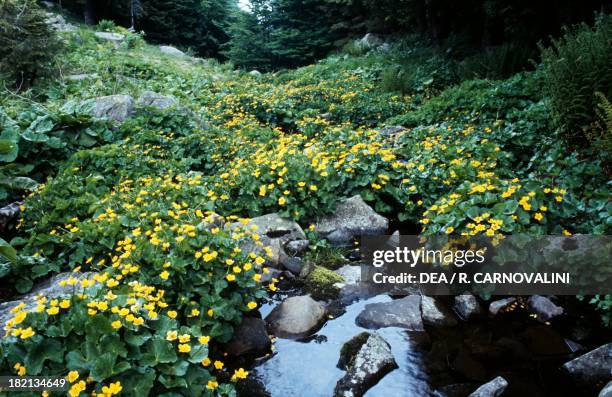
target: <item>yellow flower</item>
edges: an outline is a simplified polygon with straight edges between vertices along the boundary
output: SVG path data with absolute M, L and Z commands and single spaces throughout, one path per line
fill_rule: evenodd
M 210 390 L 213 390 L 217 388 L 218 386 L 218 382 L 213 380 L 209 380 L 207 383 L 206 388 Z
M 208 357 L 206 358 L 200 362 L 204 366 L 209 366 L 211 363 L 211 361 Z
M 52 307 L 46 310 L 49 315 L 57 315 L 59 312 L 59 307 Z
M 226 277 L 227 280 L 231 282 L 235 281 L 236 278 L 235 275 L 231 274 L 228 274 Z
M 191 350 L 191 346 L 188 344 L 179 344 L 178 347 L 179 352 L 184 353 L 189 353 Z
M 168 317 L 172 318 L 173 319 L 177 317 L 177 312 L 175 311 L 168 311 L 167 313 Z
M 452 234 L 454 232 L 454 228 L 451 226 L 450 226 L 446 228 L 446 234 Z
M 73 383 L 78 379 L 79 375 L 78 371 L 70 371 L 67 377 L 67 380 L 71 383 Z
M 207 315 L 210 317 L 212 317 L 214 313 L 214 310 L 213 309 L 209 309 L 207 312 Z
M 218 360 L 217 359 L 214 363 L 214 367 L 219 370 L 223 368 L 224 367 L 224 363 Z
M 17 374 L 20 376 L 25 376 L 27 371 L 25 366 L 24 366 L 19 363 L 18 363 L 13 367 L 17 370 Z
M 111 326 L 115 329 L 119 329 L 123 326 L 122 325 L 121 321 L 117 320 L 111 323 Z
M 183 334 L 178 337 L 180 343 L 186 343 L 190 341 L 191 340 L 191 336 L 188 334 Z
M 167 331 L 166 338 L 166 340 L 171 341 L 173 341 L 177 339 L 178 337 L 178 332 L 176 331 Z
M 167 280 L 169 277 L 169 273 L 168 271 L 164 271 L 160 274 L 160 278 L 164 280 Z
M 286 200 L 285 197 L 280 197 L 278 200 L 278 204 L 280 205 L 284 205 L 286 204 Z
M 543 214 L 539 212 L 538 212 L 534 214 L 534 218 L 539 221 L 543 219 Z
M 21 331 L 20 338 L 23 340 L 27 339 L 35 335 L 35 333 L 31 327 L 29 327 Z
M 208 336 L 200 336 L 198 339 L 199 343 L 206 345 L 207 344 L 210 342 L 210 337 Z
M 248 374 L 248 371 L 246 371 L 242 368 L 239 368 L 237 371 L 236 369 L 232 377 L 232 380 L 240 379 L 244 379 L 247 378 Z
M 70 300 L 65 299 L 61 301 L 59 305 L 61 307 L 59 308 L 65 309 L 69 308 L 71 304 Z
M 252 310 L 253 308 L 254 310 L 257 306 L 257 303 L 253 301 L 247 303 L 247 307 Z
M 112 383 L 108 386 L 103 386 L 102 388 L 102 392 L 105 397 L 111 396 L 119 394 L 122 390 L 122 387 L 119 381 Z

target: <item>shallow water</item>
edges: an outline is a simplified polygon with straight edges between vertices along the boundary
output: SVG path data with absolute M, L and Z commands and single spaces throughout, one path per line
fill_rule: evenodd
M 275 355 L 261 364 L 253 371 L 255 375 L 265 386 L 271 397 L 319 397 L 332 396 L 336 382 L 346 373 L 336 367 L 342 345 L 356 335 L 366 330 L 356 325 L 354 320 L 366 304 L 390 301 L 390 297 L 383 295 L 358 301 L 346 307 L 346 312 L 337 318 L 329 320 L 314 336 L 305 341 L 298 341 L 278 338 L 275 343 Z M 388 374 L 365 394 L 366 397 L 380 397 L 425 396 L 430 394 L 421 358 L 408 332 L 399 328 L 384 328 L 376 331 L 389 342 L 399 368 Z M 266 316 L 276 303 L 272 301 L 272 305 L 262 307 L 262 315 Z

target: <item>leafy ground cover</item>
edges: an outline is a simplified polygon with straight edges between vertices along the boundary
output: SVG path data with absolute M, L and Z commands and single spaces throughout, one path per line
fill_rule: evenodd
M 12 141 L 11 152 L 2 156 L 5 172 L 31 164 L 18 175 L 44 182 L 28 195 L 12 246 L 18 250 L 13 264 L 2 268 L 3 277 L 14 279 L 16 292 L 28 292 L 35 282 L 61 272 L 76 272 L 63 283 L 74 287 L 75 295 L 53 301 L 40 296 L 34 308 L 17 307 L 0 345 L 0 366 L 19 374 L 67 376 L 72 386 L 70 394 L 135 395 L 234 395 L 233 383 L 248 375 L 242 368 L 228 368 L 221 344 L 231 338 L 233 329 L 276 285 L 261 283 L 267 251 L 243 248 L 259 240 L 256 231 L 243 227 L 251 217 L 275 211 L 299 221 L 306 229 L 341 198 L 359 194 L 379 212 L 431 234 L 495 235 L 526 232 L 539 234 L 610 233 L 609 181 L 594 154 L 562 145 L 549 118 L 549 101 L 543 96 L 538 72 L 523 73 L 506 80 L 471 80 L 426 91 L 431 75 L 415 76 L 422 81 L 409 92 L 388 91 L 382 84 L 386 68 L 395 66 L 393 57 L 374 52 L 356 57 L 339 55 L 298 70 L 258 76 L 236 71 L 206 60 L 166 57 L 131 33 L 121 47 L 97 41 L 90 30 L 81 29 L 66 35 L 68 53 L 62 58 L 64 74 L 89 74 L 88 79 L 49 81 L 20 97 L 6 96 L 0 100 L 2 139 Z M 180 105 L 165 111 L 143 109 L 119 126 L 90 118 L 86 99 L 119 93 L 137 96 L 146 89 L 178 98 Z M 389 135 L 380 129 L 384 126 L 402 125 L 407 128 Z M 601 309 L 609 306 L 609 300 L 596 300 Z

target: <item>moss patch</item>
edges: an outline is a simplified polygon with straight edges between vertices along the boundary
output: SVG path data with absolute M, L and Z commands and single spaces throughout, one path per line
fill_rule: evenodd
M 338 295 L 339 289 L 333 285 L 336 283 L 345 282 L 344 278 L 333 271 L 321 266 L 315 266 L 312 272 L 305 278 L 305 289 L 314 299 L 323 300 L 335 298 Z

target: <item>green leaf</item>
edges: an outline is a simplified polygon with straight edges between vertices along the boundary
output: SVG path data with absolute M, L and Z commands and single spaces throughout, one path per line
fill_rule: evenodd
M 61 363 L 63 360 L 64 352 L 64 348 L 59 341 L 52 339 L 41 339 L 33 345 L 28 347 L 27 353 L 24 359 L 24 365 L 26 366 L 29 375 L 38 375 L 42 369 L 44 362 L 48 360 L 52 361 L 56 363 Z
M 18 259 L 17 252 L 9 243 L 4 240 L 5 239 L 0 238 L 0 255 L 14 264 L 16 263 Z
M 163 339 L 156 337 L 145 344 L 145 353 L 141 361 L 142 364 L 148 366 L 154 366 L 160 363 L 171 363 L 177 360 L 176 352 L 173 345 L 169 342 Z

